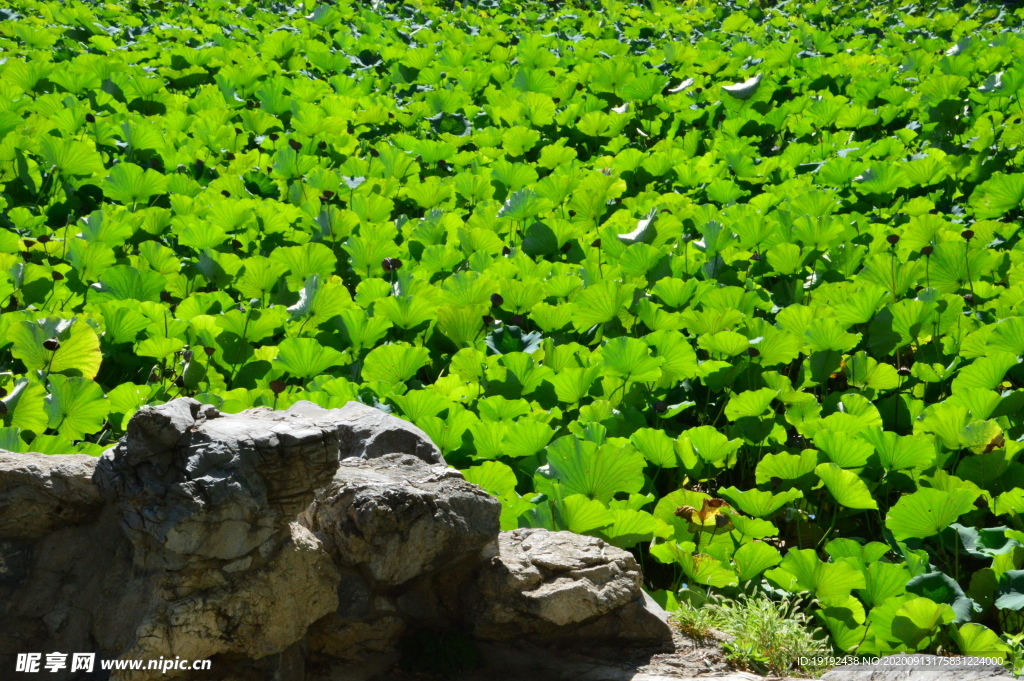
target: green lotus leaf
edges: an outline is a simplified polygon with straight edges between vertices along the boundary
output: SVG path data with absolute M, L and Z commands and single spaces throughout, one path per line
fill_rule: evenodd
M 720 466 L 742 446 L 742 441 L 737 439 L 730 440 L 724 435 L 712 426 L 702 426 L 687 430 L 682 435 L 689 439 L 693 450 L 701 460 Z
M 574 326 L 581 331 L 588 329 L 596 325 L 606 323 L 614 319 L 625 304 L 632 299 L 632 288 L 612 281 L 600 281 L 582 290 L 573 301 L 575 306 L 572 317 Z
M 49 394 L 45 401 L 45 408 L 48 418 L 48 426 L 70 440 L 81 440 L 87 435 L 98 432 L 103 428 L 105 419 L 109 411 L 109 404 L 100 386 L 88 378 L 53 375 L 48 382 Z
M 793 500 L 804 497 L 800 490 L 788 490 L 778 494 L 754 489 L 741 491 L 734 487 L 726 487 L 718 491 L 720 495 L 745 514 L 759 518 L 771 515 Z
M 827 563 L 820 560 L 815 551 L 808 549 L 788 551 L 779 566 L 766 572 L 765 577 L 790 592 L 809 592 L 826 605 L 843 605 L 853 590 L 865 588 L 866 583 L 863 574 L 843 562 Z
M 768 569 L 776 566 L 782 561 L 782 557 L 778 550 L 769 544 L 758 541 L 753 541 L 742 546 L 737 550 L 733 557 L 736 573 L 740 582 L 745 582 L 755 578 Z
M 627 337 L 620 337 L 608 341 L 602 349 L 602 355 L 603 365 L 607 372 L 628 381 L 647 383 L 657 381 L 661 375 L 660 365 L 664 363 L 664 358 L 652 356 L 649 348 L 646 343 L 641 340 Z
M 403 383 L 411 379 L 428 361 L 428 351 L 424 348 L 411 346 L 407 344 L 390 344 L 380 346 L 369 352 L 364 361 L 362 372 L 363 378 L 370 381 L 378 380 L 392 384 Z
M 141 202 L 146 202 L 152 197 L 165 193 L 167 185 L 167 177 L 152 169 L 145 169 L 133 163 L 120 163 L 111 168 L 109 175 L 103 180 L 103 191 L 106 196 L 113 200 L 135 207 Z
M 278 347 L 277 356 L 274 361 L 285 371 L 296 378 L 307 379 L 323 374 L 329 367 L 341 365 L 346 361 L 343 354 L 310 338 L 287 338 Z M 367 376 L 367 369 L 364 365 L 364 377 L 368 380 L 379 380 Z
M 937 534 L 956 521 L 959 517 L 973 508 L 978 493 L 969 489 L 957 489 L 946 491 L 930 488 L 920 488 L 914 493 L 901 497 L 889 511 L 886 518 L 886 525 L 898 542 L 911 538 L 925 538 Z
M 644 461 L 642 456 L 630 447 L 622 448 L 610 444 L 599 446 L 571 435 L 555 440 L 547 449 L 548 464 L 538 469 L 538 474 L 544 478 L 557 480 L 569 494 L 578 494 L 607 503 L 617 492 L 638 493 L 643 485 L 643 475 Z
M 955 616 L 953 608 L 946 604 L 940 604 L 924 597 L 918 597 L 905 602 L 896 613 L 892 622 L 892 632 L 895 637 L 913 650 L 920 650 L 930 645 L 942 626 L 954 622 Z
M 997 660 L 1004 664 L 1011 654 L 1011 648 L 1004 642 L 992 630 L 981 624 L 973 623 L 964 623 L 959 627 L 956 636 L 956 641 L 961 653 L 966 656 L 984 657 Z
M 731 398 L 725 408 L 725 415 L 731 421 L 746 417 L 759 417 L 763 416 L 777 396 L 778 391 L 768 388 L 763 388 L 755 391 L 745 391 L 736 395 Z
M 95 377 L 99 371 L 102 361 L 99 338 L 91 326 L 83 320 L 76 318 L 65 320 L 54 318 L 46 318 L 35 322 L 23 321 L 8 329 L 8 339 L 12 344 L 12 353 L 15 358 L 21 360 L 28 369 L 72 376 Z M 56 349 L 51 349 L 54 340 L 58 343 Z
M 494 496 L 501 497 L 516 488 L 517 480 L 514 472 L 508 465 L 495 461 L 487 461 L 479 465 L 470 467 L 462 471 L 466 480 L 483 488 Z
M 27 379 L 21 377 L 15 384 L 8 394 L 1 400 L 4 406 L 3 421 L 4 425 L 8 427 L 34 433 L 42 433 L 47 428 L 48 418 L 45 408 L 46 388 L 38 382 L 31 382 Z
M 927 598 L 936 603 L 945 604 L 951 607 L 955 615 L 953 622 L 957 624 L 970 621 L 974 612 L 980 610 L 972 600 L 966 596 L 959 584 L 951 577 L 940 572 L 930 572 L 913 577 L 905 586 L 907 593 L 915 594 Z
M 863 480 L 851 471 L 845 470 L 835 463 L 826 463 L 816 467 L 815 471 L 822 480 L 826 487 L 839 504 L 847 508 L 856 509 L 878 509 L 877 504 Z

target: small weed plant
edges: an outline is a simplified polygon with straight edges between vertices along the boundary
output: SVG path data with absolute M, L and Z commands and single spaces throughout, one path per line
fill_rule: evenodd
M 828 654 L 830 650 L 824 634 L 805 613 L 809 604 L 806 599 L 790 598 L 774 599 L 762 593 L 752 595 L 745 595 L 736 599 L 712 598 L 701 604 L 684 603 L 673 617 L 683 633 L 701 641 L 709 641 L 717 631 L 729 637 L 723 644 L 726 659 L 734 666 L 759 673 L 783 676 L 817 676 L 825 669 L 814 664 L 815 659 Z

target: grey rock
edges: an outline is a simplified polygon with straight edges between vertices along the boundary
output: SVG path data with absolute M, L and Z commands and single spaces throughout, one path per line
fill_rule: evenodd
M 833 669 L 822 676 L 821 681 L 909 681 L 919 679 L 926 681 L 1009 681 L 1014 678 L 1002 665 L 989 662 L 986 658 L 968 657 L 943 657 L 921 654 L 900 654 L 884 657 L 874 663 L 841 666 Z
M 632 555 L 597 538 L 539 529 L 522 529 L 500 533 L 498 554 L 483 567 L 470 598 L 469 611 L 475 635 L 484 640 L 506 640 L 514 638 L 561 640 L 617 639 L 637 642 L 670 643 L 672 634 L 664 614 L 643 596 L 641 572 Z
M 125 530 L 147 565 L 179 569 L 195 557 L 235 562 L 263 547 L 263 554 L 285 539 L 288 523 L 312 501 L 314 490 L 330 481 L 336 469 L 341 446 L 337 424 L 294 413 L 255 408 L 235 415 L 220 415 L 214 408 L 185 397 L 158 407 L 145 407 L 131 419 L 125 439 L 102 456 L 93 478 L 104 499 L 117 504 Z
M 92 522 L 98 517 L 103 502 L 91 480 L 97 459 L 84 455 L 48 455 L 36 453 L 15 453 L 0 449 L 0 540 L 34 540 L 62 527 Z
M 316 419 L 320 423 L 332 422 L 338 426 L 341 443 L 341 459 L 352 457 L 368 459 L 390 454 L 411 454 L 427 463 L 438 464 L 445 463 L 440 451 L 425 433 L 413 424 L 358 402 L 350 402 L 340 409 L 327 410 L 309 401 L 298 401 L 287 411 Z
M 477 486 L 466 481 L 460 472 L 442 465 L 430 465 L 411 454 L 389 454 L 367 460 L 351 458 L 342 461 L 332 482 L 317 493 L 315 500 L 300 520 L 326 540 L 328 548 L 340 565 L 355 567 L 375 585 L 398 586 L 417 578 L 478 558 L 482 550 L 493 543 L 499 531 L 500 503 Z

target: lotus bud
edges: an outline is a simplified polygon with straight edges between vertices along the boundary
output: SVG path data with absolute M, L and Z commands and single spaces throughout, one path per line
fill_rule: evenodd
M 211 357 L 215 354 L 215 350 L 213 347 L 205 346 L 204 345 L 203 350 L 206 355 L 206 356 Z
M 920 253 L 926 257 L 929 257 L 934 251 L 934 246 L 928 245 L 921 248 Z
M 902 377 L 909 377 L 911 374 L 911 369 L 906 366 L 902 366 L 897 370 L 897 374 Z
M 286 385 L 283 381 L 279 380 L 274 380 L 269 383 L 269 387 L 272 392 L 277 395 L 285 391 Z
M 276 141 L 279 139 L 279 135 L 276 133 L 271 133 L 268 138 L 272 141 Z
M 495 293 L 490 296 L 491 305 L 494 307 L 501 307 L 504 301 L 502 295 Z
M 969 241 L 974 237 L 974 233 L 972 229 L 967 229 L 962 232 L 961 235 L 965 240 Z
M 85 116 L 85 121 L 90 124 L 95 123 L 95 118 L 94 114 L 88 112 Z
M 895 246 L 899 241 L 900 239 L 899 235 L 891 234 L 886 237 L 886 241 L 891 245 Z
M 222 190 L 221 194 L 226 198 L 230 198 L 231 196 L 230 192 L 227 190 Z
M 303 145 L 298 141 L 294 139 L 290 139 L 288 143 L 291 148 L 295 151 L 300 151 Z
M 652 407 L 655 412 L 660 414 L 666 412 L 668 408 L 667 402 L 663 400 L 658 400 L 653 403 Z
M 759 357 L 760 353 L 758 349 L 754 347 L 747 347 L 746 353 L 749 357 L 754 358 Z
M 37 238 L 38 243 L 44 244 L 48 243 L 51 239 L 52 238 L 48 235 L 45 235 L 45 234 L 38 237 Z
M 524 325 L 525 321 L 525 317 L 520 314 L 514 314 L 509 319 L 509 324 L 513 326 L 520 327 Z
M 57 271 L 53 271 L 51 274 L 53 280 L 56 281 L 61 281 L 65 279 L 65 277 L 61 272 Z
M 59 341 L 55 338 L 50 338 L 43 341 L 43 346 L 47 351 L 55 352 L 60 349 L 61 345 Z
M 191 349 L 187 349 L 182 352 L 183 359 L 187 362 L 191 361 L 193 356 L 193 352 Z

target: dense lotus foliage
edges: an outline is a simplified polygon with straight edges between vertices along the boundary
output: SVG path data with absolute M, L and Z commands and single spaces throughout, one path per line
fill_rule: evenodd
M 188 395 L 228 412 L 305 400 L 333 408 L 355 399 L 411 420 L 431 436 L 453 466 L 502 500 L 502 527 L 537 526 L 592 534 L 635 552 L 659 601 L 758 591 L 801 594 L 837 652 L 950 651 L 1017 657 L 1024 604 L 1024 250 L 1020 235 L 1024 187 L 1024 13 L 996 2 L 896 5 L 879 0 L 697 1 L 576 4 L 486 1 L 440 4 L 15 0 L 0 12 L 0 335 L 1 449 L 100 455 L 142 406 Z

